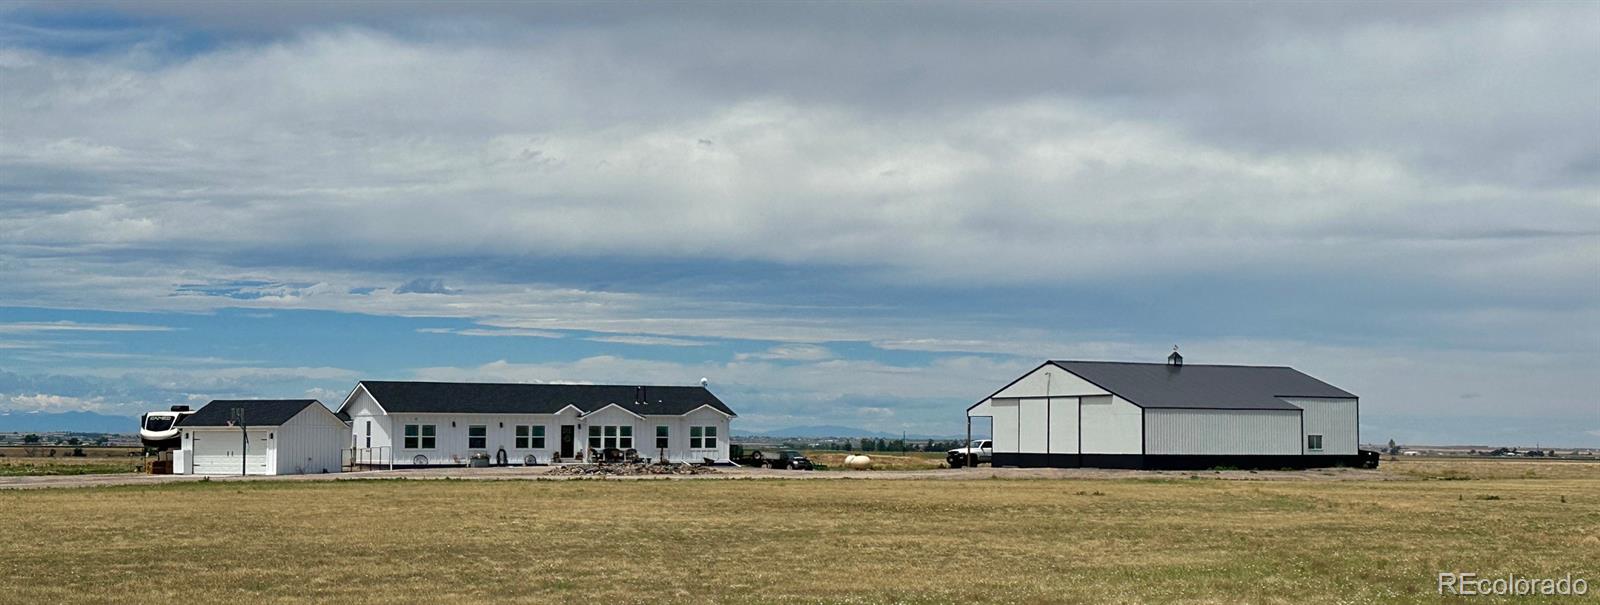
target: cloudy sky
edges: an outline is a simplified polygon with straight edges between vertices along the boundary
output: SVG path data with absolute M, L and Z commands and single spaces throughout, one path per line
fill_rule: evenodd
M 691 384 L 703 377 L 740 413 L 740 432 L 820 423 L 951 435 L 963 429 L 962 409 L 1046 358 L 1158 361 L 1177 343 L 1192 363 L 1288 364 L 1363 396 L 1363 439 L 1468 443 L 1599 445 L 1600 433 L 1600 3 L 1073 4 L 271 5 L 174 3 L 0 5 L 0 413 L 83 410 L 119 415 L 224 396 L 314 396 L 335 405 L 359 378 Z

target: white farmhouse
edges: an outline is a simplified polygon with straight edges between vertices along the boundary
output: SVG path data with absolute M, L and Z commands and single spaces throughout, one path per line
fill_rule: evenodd
M 349 427 L 316 399 L 294 400 L 215 400 L 178 422 L 180 446 L 173 454 L 173 473 L 178 474 L 211 475 L 270 475 L 331 473 L 341 471 L 343 444 L 348 441 Z
M 339 408 L 338 415 L 350 421 L 352 457 L 359 463 L 395 467 L 461 465 L 478 453 L 498 464 L 542 464 L 554 461 L 596 460 L 603 452 L 626 453 L 630 450 L 641 459 L 680 462 L 720 461 L 728 459 L 729 421 L 737 415 L 705 387 L 465 383 L 362 380 Z
M 1359 401 L 1357 396 L 1288 367 L 1217 365 L 1186 365 L 1175 351 L 1166 364 L 1081 361 L 1048 361 L 967 409 L 969 434 L 972 416 L 992 418 L 994 466 L 1174 469 L 1235 468 L 1299 468 L 1368 465 L 1358 448 Z

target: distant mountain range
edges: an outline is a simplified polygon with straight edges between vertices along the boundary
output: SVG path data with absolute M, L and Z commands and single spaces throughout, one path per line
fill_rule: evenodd
M 94 433 L 116 433 L 129 434 L 138 432 L 138 419 L 134 417 L 107 415 L 90 412 L 72 411 L 71 412 L 51 413 L 0 412 L 0 432 L 71 432 Z
M 868 430 L 859 428 L 833 425 L 818 425 L 816 426 L 802 426 L 739 434 L 738 436 L 745 437 L 795 438 L 808 437 L 867 438 L 900 439 L 903 434 Z M 940 439 L 963 439 L 965 435 L 933 435 L 914 433 L 904 434 L 906 439 L 915 440 Z M 975 433 L 974 437 L 986 436 Z

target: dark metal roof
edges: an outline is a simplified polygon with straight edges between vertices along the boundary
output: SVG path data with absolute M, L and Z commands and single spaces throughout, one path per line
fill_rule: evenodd
M 234 407 L 244 407 L 244 423 L 248 426 L 275 426 L 283 424 L 310 405 L 321 405 L 319 401 L 310 399 L 298 400 L 213 400 L 193 414 L 181 419 L 178 425 L 187 427 L 204 426 L 227 426 L 233 418 L 232 413 Z
M 613 404 L 639 415 L 681 415 L 706 405 L 732 416 L 734 412 L 703 386 L 651 386 L 420 382 L 408 381 L 361 381 L 367 390 L 388 413 L 436 413 L 545 414 L 556 413 L 570 405 L 587 414 Z
M 1234 409 L 1271 409 L 1294 410 L 1301 409 L 1282 400 L 1283 397 L 1333 398 L 1352 398 L 1356 396 L 1289 367 L 1279 366 L 1186 365 L 1176 366 L 1167 364 L 1077 361 L 1050 361 L 1055 365 L 1067 370 L 1141 407 L 1155 408 Z

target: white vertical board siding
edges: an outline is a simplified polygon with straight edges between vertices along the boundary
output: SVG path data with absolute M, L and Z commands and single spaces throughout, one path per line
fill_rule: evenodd
M 1049 409 L 1048 400 L 1041 398 L 1019 399 L 1017 432 L 1018 438 L 1017 451 L 1024 453 L 1047 453 L 1049 428 Z
M 1018 444 L 1019 399 L 990 399 L 990 410 L 992 418 L 993 446 L 993 452 L 1012 453 L 1019 452 Z
M 1147 454 L 1220 455 L 1300 455 L 1300 411 L 1290 410 L 1149 409 L 1145 409 L 1145 445 Z
M 1078 435 L 1079 397 L 1063 398 L 1050 398 L 1049 431 L 1049 453 L 1061 453 L 1074 454 L 1078 453 Z
M 1305 450 L 1306 455 L 1352 455 L 1358 453 L 1358 399 L 1282 398 L 1287 402 L 1301 408 L 1304 415 L 1304 435 L 1323 435 L 1323 451 Z
M 342 449 L 349 440 L 350 428 L 319 403 L 307 407 L 280 426 L 272 434 L 276 452 L 276 463 L 275 474 L 311 474 L 340 472 L 342 464 Z
M 1095 395 L 1108 395 L 1107 391 L 1058 366 L 1046 364 L 1023 377 L 995 394 L 992 398 L 1006 398 Z
M 397 446 L 398 437 L 395 429 L 380 406 L 363 387 L 358 389 L 349 404 L 345 407 L 345 411 L 351 418 L 351 438 L 343 447 L 367 448 L 368 425 L 370 421 L 371 447 L 378 448 Z
M 1143 452 L 1143 438 L 1141 409 L 1121 397 L 1109 396 L 1080 397 L 1082 418 L 1082 433 L 1081 454 L 1139 454 Z

